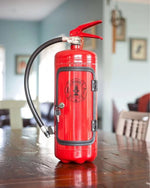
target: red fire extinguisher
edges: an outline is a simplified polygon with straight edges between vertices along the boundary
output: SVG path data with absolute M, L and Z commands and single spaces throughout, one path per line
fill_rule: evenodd
M 51 127 L 47 128 L 42 121 L 35 108 L 32 101 L 29 89 L 29 76 L 30 70 L 34 60 L 39 53 L 44 49 L 49 46 L 55 43 L 62 42 L 67 42 L 71 44 L 71 49 L 58 52 L 55 56 L 55 98 L 54 102 L 55 110 L 54 126 L 55 140 L 55 156 L 63 162 L 66 163 L 70 162 L 83 163 L 86 161 L 92 161 L 96 158 L 97 154 L 97 87 L 98 84 L 96 78 L 96 57 L 95 53 L 83 49 L 83 37 L 86 37 L 102 39 L 102 37 L 82 32 L 84 30 L 97 24 L 101 23 L 103 21 L 99 20 L 93 22 L 84 24 L 79 26 L 75 29 L 70 32 L 70 37 L 62 37 L 56 38 L 46 42 L 34 51 L 29 60 L 26 68 L 24 81 L 26 98 L 29 106 L 39 126 L 45 135 L 49 137 L 53 132 Z

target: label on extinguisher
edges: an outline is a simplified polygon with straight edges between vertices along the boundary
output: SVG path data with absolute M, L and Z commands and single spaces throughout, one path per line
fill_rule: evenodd
M 59 120 L 56 124 L 56 137 L 58 142 L 63 145 L 78 146 L 85 146 L 91 144 L 95 141 L 96 133 L 96 128 L 95 124 L 96 116 L 96 85 L 95 81 L 92 85 L 93 80 L 95 80 L 95 70 L 90 67 L 61 67 L 57 70 L 56 77 L 56 106 L 60 105 L 63 102 L 65 105 L 65 107 L 61 109 L 60 108 L 61 114 L 59 114 Z
M 66 98 L 70 101 L 77 103 L 82 101 L 86 98 L 87 94 L 87 86 L 85 81 L 83 80 L 78 79 L 80 78 L 75 78 L 70 81 L 67 81 L 65 88 L 65 92 Z

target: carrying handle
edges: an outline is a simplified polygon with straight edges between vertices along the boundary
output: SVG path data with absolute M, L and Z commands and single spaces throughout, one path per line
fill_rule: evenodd
M 75 36 L 84 37 L 95 38 L 103 40 L 103 37 L 95 35 L 88 33 L 86 33 L 82 32 L 86 29 L 98 24 L 102 23 L 102 20 L 96 20 L 98 21 L 94 21 L 89 23 L 83 24 L 74 29 L 70 31 L 70 36 Z

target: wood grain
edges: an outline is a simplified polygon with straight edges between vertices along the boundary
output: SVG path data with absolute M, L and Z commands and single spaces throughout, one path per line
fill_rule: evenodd
M 0 188 L 38 188 L 61 187 L 108 187 L 112 188 L 125 187 L 133 187 L 140 188 L 149 187 L 150 181 L 150 143 L 136 140 L 122 136 L 116 136 L 115 134 L 98 131 L 98 155 L 96 159 L 93 163 L 76 164 L 72 163 L 68 164 L 64 164 L 54 157 L 54 141 L 53 135 L 49 140 L 42 135 L 38 135 L 36 128 L 25 128 L 21 130 L 0 129 Z

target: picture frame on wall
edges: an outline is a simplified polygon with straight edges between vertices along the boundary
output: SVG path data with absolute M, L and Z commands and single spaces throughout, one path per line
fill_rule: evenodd
M 126 22 L 125 18 L 121 18 L 120 24 L 116 27 L 116 40 L 119 41 L 125 41 L 126 39 Z
M 29 59 L 30 55 L 16 55 L 16 74 L 21 75 L 23 75 L 25 72 L 26 66 Z
M 132 60 L 145 61 L 147 58 L 147 39 L 141 38 L 131 38 L 130 41 L 130 60 Z

